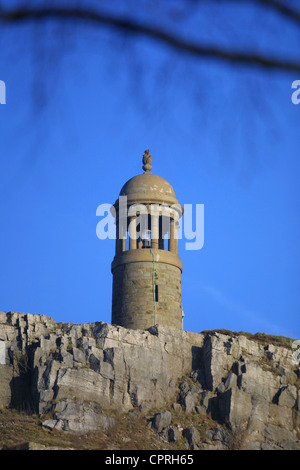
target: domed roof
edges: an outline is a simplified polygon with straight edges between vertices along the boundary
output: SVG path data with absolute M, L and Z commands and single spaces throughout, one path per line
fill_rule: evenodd
M 128 203 L 140 203 L 153 202 L 171 204 L 178 204 L 174 190 L 170 184 L 166 180 L 159 176 L 147 172 L 147 173 L 137 175 L 130 179 L 122 188 L 119 195 L 122 196 L 127 196 Z
M 152 160 L 149 150 L 146 150 L 143 157 L 143 164 L 144 173 L 135 176 L 126 182 L 120 191 L 119 196 L 127 196 L 127 204 L 136 203 L 147 203 L 147 202 L 171 205 L 175 204 L 179 204 L 176 197 L 174 190 L 170 184 L 163 178 L 150 172 Z

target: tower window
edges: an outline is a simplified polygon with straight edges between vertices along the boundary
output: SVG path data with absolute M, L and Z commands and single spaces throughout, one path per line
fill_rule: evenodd
M 142 237 L 143 248 L 151 248 L 151 231 L 149 230 L 143 230 L 141 239 Z
M 155 288 L 155 302 L 158 302 L 158 286 L 156 283 Z

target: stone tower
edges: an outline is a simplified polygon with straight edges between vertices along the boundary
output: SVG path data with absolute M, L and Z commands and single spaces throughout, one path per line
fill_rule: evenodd
M 151 173 L 152 165 L 152 159 L 149 150 L 146 150 L 143 157 L 143 173 L 132 178 L 123 186 L 111 211 L 115 218 L 116 228 L 116 252 L 111 267 L 113 278 L 112 315 L 112 323 L 132 329 L 146 329 L 156 324 L 164 324 L 182 328 L 182 306 L 181 283 L 182 263 L 178 255 L 178 236 L 179 220 L 183 212 L 182 206 L 178 203 L 172 186 L 164 179 Z

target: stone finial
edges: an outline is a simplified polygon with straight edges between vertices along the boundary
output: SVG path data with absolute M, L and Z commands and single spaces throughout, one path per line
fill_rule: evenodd
M 152 159 L 149 148 L 144 152 L 143 159 L 143 168 L 144 172 L 148 172 L 151 171 L 152 167 Z

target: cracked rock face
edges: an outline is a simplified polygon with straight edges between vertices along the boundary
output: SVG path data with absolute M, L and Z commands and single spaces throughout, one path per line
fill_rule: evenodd
M 173 401 L 187 413 L 210 414 L 212 418 L 227 424 L 233 433 L 243 434 L 246 447 L 254 449 L 300 449 L 299 440 L 300 414 L 299 370 L 292 361 L 292 349 L 272 345 L 262 345 L 242 335 L 229 335 L 213 332 L 200 334 L 187 332 L 171 327 L 157 325 L 146 331 L 126 329 L 101 322 L 79 325 L 57 323 L 51 318 L 41 315 L 0 312 L 0 406 L 12 406 L 25 410 L 37 412 L 41 417 L 45 416 L 44 425 L 52 429 L 83 433 L 99 428 L 106 429 L 113 425 L 113 419 L 108 416 L 111 410 L 128 411 L 154 408 L 164 410 L 157 414 L 153 422 L 153 428 L 160 433 L 165 431 L 172 441 L 177 441 L 180 433 L 172 424 L 172 413 L 166 409 Z M 200 446 L 197 430 L 190 427 L 185 437 L 192 446 Z M 221 448 L 226 444 L 220 433 L 211 439 Z
M 130 330 L 100 322 L 82 325 L 56 324 L 53 319 L 43 316 L 1 312 L 0 317 L 1 332 L 0 341 L 7 353 L 5 363 L 0 368 L 0 404 L 6 406 L 11 405 L 37 412 L 42 416 L 51 412 L 57 419 L 47 425 L 67 430 L 73 428 L 74 419 L 66 418 L 61 409 L 61 404 L 67 402 L 70 410 L 70 400 L 76 404 L 76 409 L 87 429 L 89 420 L 85 409 L 77 403 L 92 403 L 104 410 L 120 410 L 127 411 L 147 403 L 153 407 L 158 407 L 172 399 L 176 391 L 176 380 L 190 373 L 191 364 L 196 361 L 195 348 L 202 349 L 203 336 L 181 331 L 171 327 L 153 327 L 148 331 Z M 21 364 L 26 358 L 27 367 L 22 369 Z

